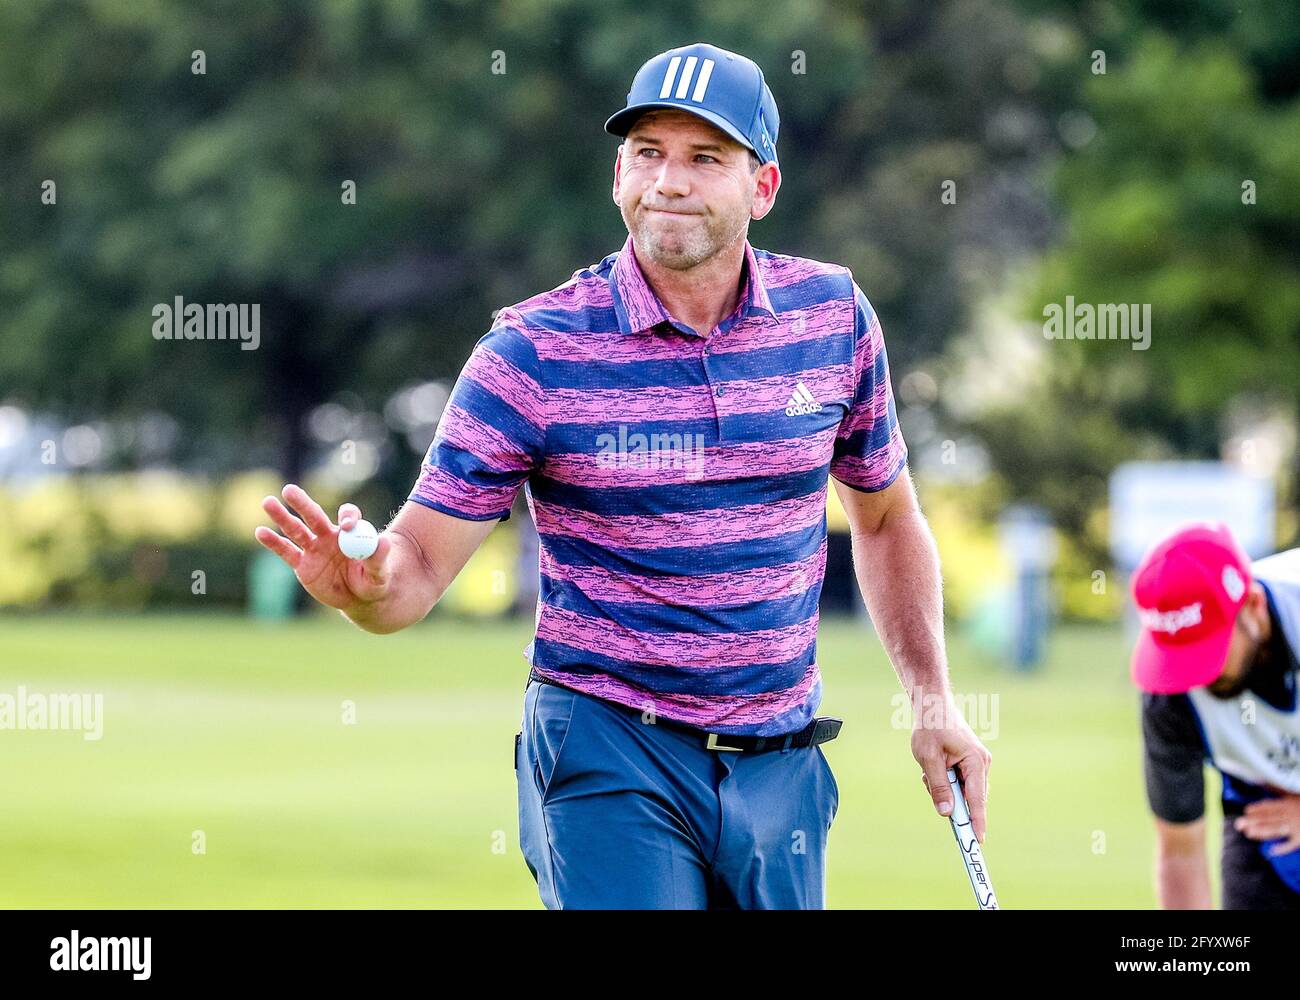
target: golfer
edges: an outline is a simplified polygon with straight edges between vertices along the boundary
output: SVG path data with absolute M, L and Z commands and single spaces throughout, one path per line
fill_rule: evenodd
M 367 561 L 351 563 L 339 557 L 336 524 L 299 488 L 263 505 L 284 534 L 259 528 L 258 539 L 292 566 L 306 590 L 370 632 L 389 633 L 423 619 L 496 522 L 507 518 L 521 486 L 540 537 L 540 591 L 515 756 L 521 850 L 547 908 L 822 908 L 825 900 L 825 847 L 840 793 L 821 744 L 837 735 L 841 720 L 816 715 L 823 689 L 816 654 L 817 605 L 825 571 L 828 476 L 832 476 L 851 525 L 856 575 L 884 646 L 915 707 L 911 748 L 938 813 L 952 810 L 945 768 L 962 774 L 978 837 L 984 838 L 988 754 L 955 707 L 946 670 L 937 553 L 909 480 L 880 323 L 847 267 L 755 249 L 747 239 L 749 223 L 771 212 L 779 187 L 777 105 L 756 63 L 706 43 L 655 55 L 636 72 L 626 106 L 607 120 L 605 130 L 623 139 L 614 162 L 612 195 L 630 234 L 622 247 L 556 288 L 498 311 L 457 380 L 413 491 Z M 339 525 L 352 526 L 361 513 L 350 503 L 338 510 Z
M 1162 908 L 1212 908 L 1205 843 L 1203 763 L 1209 761 L 1222 777 L 1223 830 L 1221 875 L 1223 909 L 1300 909 L 1300 715 L 1297 711 L 1297 651 L 1300 647 L 1300 549 L 1293 549 L 1250 563 L 1225 525 L 1190 524 L 1159 543 L 1144 557 L 1132 585 L 1143 628 L 1131 660 L 1132 677 L 1141 689 L 1146 791 L 1157 829 L 1156 884 Z

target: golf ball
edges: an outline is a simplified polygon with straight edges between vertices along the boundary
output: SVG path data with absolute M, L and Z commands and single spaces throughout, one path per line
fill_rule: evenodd
M 359 520 L 351 531 L 345 530 L 340 531 L 338 539 L 338 545 L 343 554 L 349 558 L 359 560 L 368 558 L 376 551 L 378 544 L 378 533 L 373 525 L 365 520 Z

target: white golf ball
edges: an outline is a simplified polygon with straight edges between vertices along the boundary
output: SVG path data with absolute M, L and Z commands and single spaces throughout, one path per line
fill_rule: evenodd
M 376 551 L 378 544 L 378 532 L 372 524 L 365 520 L 359 520 L 353 529 L 340 531 L 338 539 L 339 548 L 347 558 L 360 560 L 368 558 Z

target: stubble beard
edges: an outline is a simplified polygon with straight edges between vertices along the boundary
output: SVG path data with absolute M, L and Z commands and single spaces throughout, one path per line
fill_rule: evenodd
M 1239 677 L 1227 684 L 1220 684 L 1216 682 L 1208 688 L 1210 694 L 1221 700 L 1228 700 L 1236 698 L 1245 692 L 1249 688 L 1253 672 L 1257 666 L 1256 662 L 1261 650 L 1262 642 L 1254 642 L 1243 659 L 1244 666 Z
M 1226 686 L 1212 685 L 1207 689 L 1212 696 L 1220 700 L 1231 700 L 1242 694 L 1247 688 L 1246 677 L 1244 676 Z
M 740 207 L 733 216 L 721 217 L 710 214 L 680 217 L 680 221 L 664 215 L 657 218 L 637 203 L 629 210 L 623 206 L 622 213 L 626 225 L 633 238 L 637 254 L 660 266 L 679 271 L 686 271 L 705 263 L 744 235 L 750 215 L 749 206 Z

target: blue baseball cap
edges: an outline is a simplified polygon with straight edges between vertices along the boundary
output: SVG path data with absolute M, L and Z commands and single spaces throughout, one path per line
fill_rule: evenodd
M 709 122 L 755 153 L 761 162 L 776 162 L 779 117 L 775 100 L 758 65 L 746 57 L 706 43 L 697 43 L 668 50 L 650 59 L 638 70 L 627 98 L 627 106 L 606 120 L 605 131 L 625 138 L 638 117 L 650 110 L 674 108 L 693 114 Z

